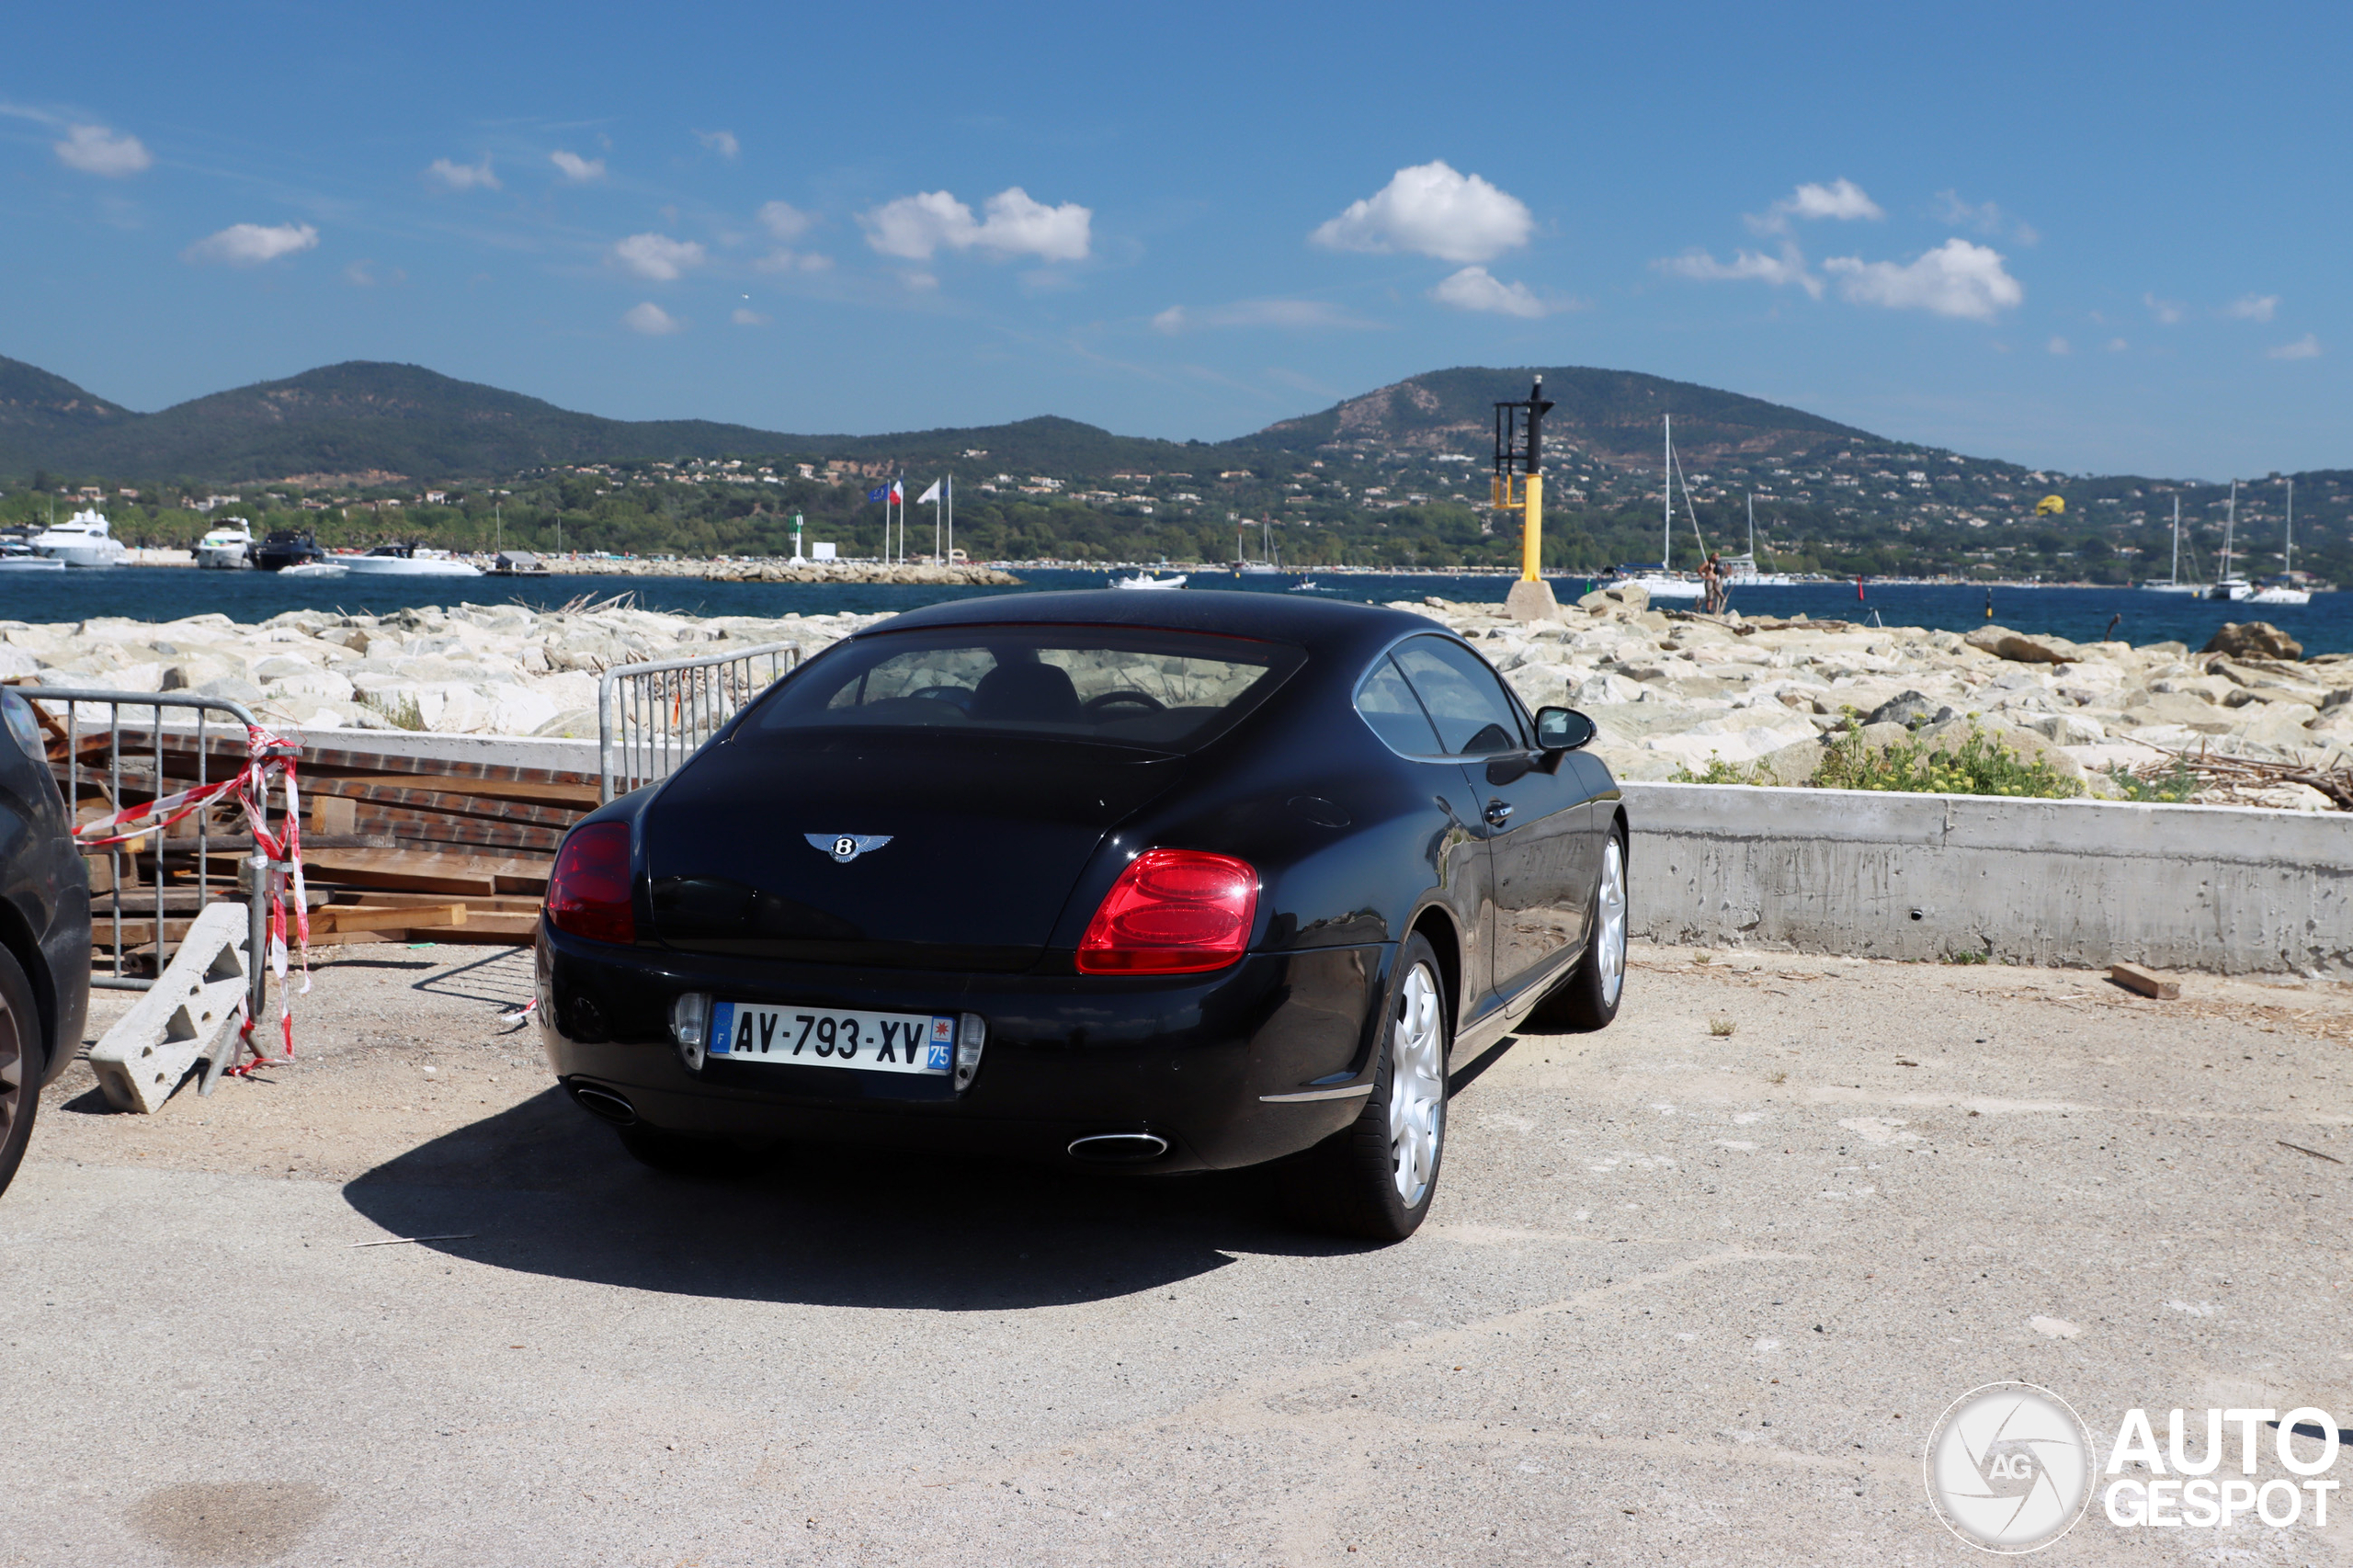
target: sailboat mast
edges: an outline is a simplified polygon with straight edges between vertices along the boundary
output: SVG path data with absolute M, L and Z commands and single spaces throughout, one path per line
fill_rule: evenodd
M 2234 528 L 2235 501 L 2238 482 L 2234 479 L 2232 483 L 2232 487 L 2228 509 L 2226 513 L 2226 536 L 2222 558 L 2221 577 L 2226 584 L 2231 574 L 2231 563 Z
M 1664 415 L 1665 452 L 1662 472 L 1663 521 L 1661 570 L 1663 574 L 1671 570 L 1673 462 L 1671 426 L 1671 413 Z
M 2286 480 L 2287 491 L 2287 506 L 2285 551 L 2283 572 L 2292 574 L 2293 481 L 2291 477 Z
M 2178 586 L 2178 561 L 2180 542 L 2180 509 L 2179 497 L 2177 493 L 2174 498 L 2172 562 L 2169 577 L 2169 585 Z
M 1748 552 L 1753 564 L 1755 561 L 1756 551 L 1753 497 L 1753 492 L 1748 494 L 1746 502 L 1747 511 Z

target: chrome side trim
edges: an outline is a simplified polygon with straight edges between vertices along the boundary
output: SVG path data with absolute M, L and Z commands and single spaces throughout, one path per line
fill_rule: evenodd
M 1290 1093 L 1263 1095 L 1259 1097 L 1262 1103 L 1301 1103 L 1336 1100 L 1369 1096 L 1374 1085 L 1370 1083 L 1329 1088 Z

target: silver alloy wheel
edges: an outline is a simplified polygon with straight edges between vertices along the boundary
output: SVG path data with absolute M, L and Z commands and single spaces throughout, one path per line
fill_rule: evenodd
M 1608 840 L 1600 881 L 1596 897 L 1594 949 L 1602 1002 L 1605 1007 L 1615 1006 L 1622 985 L 1625 967 L 1627 903 L 1622 845 L 1614 833 Z
M 26 1095 L 38 1093 L 38 1085 L 28 1086 L 26 1054 L 17 1020 L 4 1003 L 0 1001 L 0 1150 L 5 1148 L 17 1119 L 26 1112 Z
M 1445 1115 L 1444 1035 L 1441 1017 L 1442 992 L 1429 965 L 1416 962 L 1401 987 L 1396 1023 L 1392 1040 L 1392 1074 L 1389 1095 L 1389 1121 L 1394 1179 L 1399 1195 L 1409 1210 L 1422 1202 L 1436 1169 Z

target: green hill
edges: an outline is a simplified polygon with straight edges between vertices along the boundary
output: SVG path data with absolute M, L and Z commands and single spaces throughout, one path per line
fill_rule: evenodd
M 1336 405 L 1319 414 L 1279 423 L 1232 446 L 1297 449 L 1335 444 L 1422 454 L 1453 450 L 1484 462 L 1492 449 L 1494 403 L 1527 398 L 1532 376 L 1542 375 L 1545 395 L 1557 404 L 1544 424 L 1548 440 L 1577 445 L 1602 460 L 1619 465 L 1651 466 L 1662 452 L 1661 415 L 1674 415 L 1677 450 L 1688 464 L 1794 455 L 1835 437 L 1879 441 L 1867 432 L 1755 398 L 1634 372 L 1572 367 L 1517 369 L 1458 368 L 1420 375 Z
M 1494 400 L 1525 396 L 1530 370 L 1455 369 L 1415 377 L 1313 415 L 1217 445 L 1122 437 L 1069 418 L 1043 416 L 1005 425 L 868 435 L 800 435 L 702 420 L 620 422 L 409 365 L 353 361 L 192 400 L 153 414 L 134 414 L 31 365 L 0 358 L 0 477 L 24 478 L 40 468 L 134 481 L 186 480 L 234 484 L 305 474 L 390 476 L 415 483 L 482 479 L 569 464 L 743 457 L 890 460 L 915 467 L 982 461 L 992 470 L 1062 476 L 1176 472 L 1249 461 L 1255 454 L 1308 456 L 1333 445 L 1427 456 L 1449 449 L 1485 460 Z M 1557 367 L 1541 372 L 1557 407 L 1547 427 L 1555 441 L 1583 447 L 1602 461 L 1637 466 L 1656 448 L 1659 413 L 1670 409 L 1678 420 L 1678 447 L 1703 461 L 1729 453 L 1776 457 L 1856 430 L 1754 398 L 1629 372 Z
M 563 409 L 541 400 L 455 379 L 415 366 L 357 360 L 192 400 L 148 415 L 129 412 L 33 366 L 0 358 L 0 476 L 21 478 L 41 468 L 131 480 L 186 479 L 233 484 L 300 474 L 381 475 L 432 482 L 484 478 L 570 464 L 761 455 L 937 461 L 984 449 L 991 461 L 1043 472 L 1170 463 L 1178 444 L 1121 437 L 1072 420 L 1044 417 L 997 426 L 870 436 L 801 436 L 708 421 L 620 421 Z

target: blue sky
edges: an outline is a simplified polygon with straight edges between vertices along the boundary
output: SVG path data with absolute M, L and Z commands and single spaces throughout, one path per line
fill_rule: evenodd
M 1584 364 L 1643 370 L 1779 400 L 1891 436 L 2063 469 L 2211 477 L 2353 464 L 2348 397 L 2347 10 L 2316 6 L 1610 6 L 1553 3 L 1525 7 L 489 6 L 34 6 L 14 17 L 0 77 L 0 348 L 140 409 L 347 358 L 402 359 L 618 417 L 706 416 L 799 432 L 880 431 L 1063 414 L 1132 434 L 1220 439 L 1423 370 L 1461 364 Z

